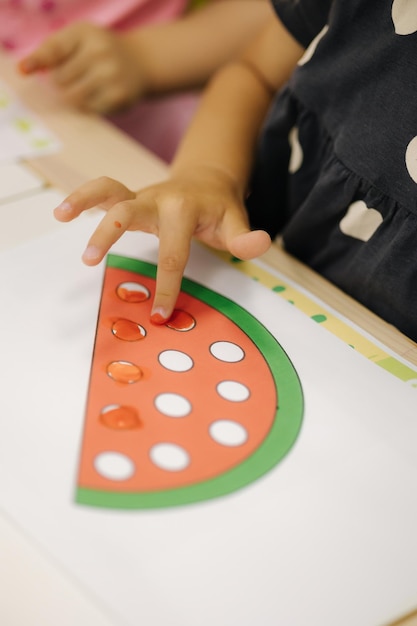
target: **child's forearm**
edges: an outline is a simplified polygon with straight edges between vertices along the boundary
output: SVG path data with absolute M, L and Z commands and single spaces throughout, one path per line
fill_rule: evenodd
M 254 35 L 266 22 L 273 12 L 268 0 L 215 0 L 201 8 L 195 9 L 180 19 L 172 22 L 140 28 L 124 35 L 124 39 L 130 50 L 132 58 L 137 59 L 146 83 L 146 92 L 152 95 L 171 91 L 202 87 L 215 71 L 234 56 L 240 53 Z
M 269 105 L 271 94 L 253 75 L 249 67 L 239 62 L 234 62 L 222 69 L 206 90 L 203 101 L 183 140 L 171 167 L 172 175 L 201 167 L 209 167 L 222 172 L 231 178 L 242 194 L 250 169 L 254 145 L 261 124 Z
M 273 95 L 288 78 L 303 50 L 292 38 L 278 21 L 274 17 L 239 59 L 230 63 L 219 71 L 206 90 L 201 104 L 171 166 L 173 175 L 191 168 L 207 166 L 220 170 L 233 179 L 242 195 L 246 192 L 246 185 L 251 168 L 255 144 L 261 126 Z

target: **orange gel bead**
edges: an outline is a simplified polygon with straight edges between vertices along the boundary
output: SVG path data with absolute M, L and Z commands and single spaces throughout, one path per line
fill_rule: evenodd
M 132 430 L 141 427 L 142 425 L 137 412 L 133 407 L 127 406 L 120 406 L 118 405 L 111 409 L 103 411 L 100 415 L 99 420 L 105 427 L 117 430 Z
M 137 323 L 130 320 L 124 319 L 119 319 L 113 323 L 112 328 L 112 333 L 119 339 L 126 341 L 137 341 L 142 339 L 145 337 L 146 333 L 145 329 Z
M 192 315 L 184 311 L 179 309 L 175 309 L 172 315 L 169 320 L 166 324 L 166 326 L 172 329 L 179 331 L 187 331 L 191 330 L 196 326 L 196 322 Z
M 116 291 L 117 294 L 120 299 L 130 303 L 137 303 L 146 301 L 149 297 L 149 292 L 145 290 L 139 289 L 130 289 L 126 287 L 122 284 L 123 285 L 119 285 Z
M 130 362 L 126 361 L 115 361 L 110 363 L 107 367 L 107 373 L 114 381 L 126 384 L 130 384 L 139 381 L 142 377 L 143 374 L 141 369 L 136 365 Z

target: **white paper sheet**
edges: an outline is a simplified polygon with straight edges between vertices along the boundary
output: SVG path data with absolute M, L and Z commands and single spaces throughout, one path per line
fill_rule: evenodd
M 92 219 L 85 218 L 47 237 L 1 254 L 0 288 L 2 293 L 1 323 L 4 333 L 2 345 L 0 415 L 0 479 L 1 507 L 84 587 L 115 625 L 178 626 L 307 626 L 379 626 L 413 608 L 417 601 L 417 505 L 414 494 L 417 475 L 415 444 L 417 439 L 416 390 L 379 369 L 264 287 L 243 276 L 196 244 L 193 249 L 186 275 L 241 304 L 269 329 L 289 356 L 301 380 L 305 402 L 303 426 L 294 447 L 281 463 L 259 480 L 230 495 L 197 504 L 169 509 L 121 512 L 90 508 L 74 504 L 75 481 L 103 269 L 83 267 L 79 258 L 92 228 Z M 115 247 L 116 252 L 156 262 L 156 240 L 150 236 L 130 232 Z
M 45 185 L 45 181 L 40 177 L 30 170 L 28 166 L 16 162 L 14 163 L 0 163 L 0 204 L 34 192 L 40 189 Z
M 24 241 L 31 241 L 37 237 L 42 236 L 47 232 L 62 229 L 62 225 L 53 216 L 52 210 L 65 198 L 64 194 L 53 188 L 46 188 L 33 191 L 29 194 L 19 198 L 15 198 L 9 201 L 0 203 L 0 218 L 2 225 L 0 232 L 0 250 L 8 249 Z
M 108 619 L 98 608 L 95 600 L 90 597 L 67 572 L 61 569 L 57 563 L 41 550 L 34 539 L 23 533 L 19 527 L 0 514 L 0 586 L 1 590 L 0 603 L 0 617 L 2 624 L 9 626 L 72 626 L 114 626 L 113 622 Z

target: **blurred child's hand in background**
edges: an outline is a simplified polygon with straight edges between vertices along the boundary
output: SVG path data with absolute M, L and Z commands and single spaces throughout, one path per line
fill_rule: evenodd
M 77 22 L 51 35 L 34 51 L 20 61 L 19 67 L 23 73 L 28 74 L 43 70 L 49 70 L 51 80 L 67 102 L 85 110 L 105 114 L 130 105 L 147 92 L 145 64 L 138 57 L 136 44 L 134 52 L 130 45 L 129 35 L 120 34 L 86 22 Z

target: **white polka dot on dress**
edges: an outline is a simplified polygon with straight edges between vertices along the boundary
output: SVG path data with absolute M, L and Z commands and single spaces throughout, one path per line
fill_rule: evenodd
M 313 39 L 303 55 L 298 62 L 299 66 L 306 64 L 313 56 L 320 41 L 324 37 L 328 30 L 329 26 L 325 25 L 315 38 Z
M 408 35 L 417 31 L 417 4 L 415 0 L 393 0 L 392 7 L 392 18 L 396 34 L 401 35 Z
M 360 240 L 365 242 L 369 240 L 383 221 L 383 218 L 380 212 L 373 208 L 369 208 L 364 202 L 360 200 L 353 203 L 349 206 L 347 212 L 340 222 L 339 226 L 341 231 L 346 235 Z
M 409 174 L 413 181 L 417 183 L 417 135 L 409 143 L 406 150 L 405 157 L 405 161 L 407 170 Z
M 293 127 L 289 134 L 289 141 L 291 149 L 291 154 L 289 164 L 289 172 L 292 174 L 299 170 L 303 162 L 303 157 L 304 157 L 301 145 L 299 141 L 298 127 Z

